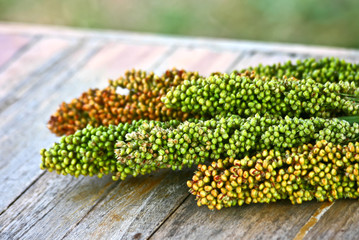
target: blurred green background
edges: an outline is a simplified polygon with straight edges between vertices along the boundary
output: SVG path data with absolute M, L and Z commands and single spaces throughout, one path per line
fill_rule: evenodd
M 359 48 L 359 0 L 329 0 L 325 1 L 313 0 L 198 0 L 169 0 L 165 1 L 157 0 L 46 0 L 0 0 L 0 21 L 6 21 L 64 25 L 86 28 L 99 28 L 181 35 L 194 36 L 204 36 L 250 40 L 285 42 Z

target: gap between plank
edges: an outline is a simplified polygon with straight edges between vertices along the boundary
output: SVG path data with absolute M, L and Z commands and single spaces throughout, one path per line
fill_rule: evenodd
M 54 205 L 54 206 L 47 211 L 41 218 L 37 219 L 37 221 L 29 227 L 28 228 L 27 230 L 22 233 L 19 237 L 19 239 L 22 239 L 25 234 L 29 231 L 30 231 L 30 229 L 40 221 L 53 209 L 57 206 L 60 201 L 60 200 L 55 204 Z M 59 199 L 63 199 L 61 198 L 69 192 L 70 191 L 65 191 L 67 192 L 63 192 L 60 196 Z M 66 190 L 67 188 L 71 183 L 72 182 L 68 182 L 67 186 L 66 184 Z M 47 174 L 51 174 L 53 173 L 46 172 L 45 171 L 43 175 L 47 173 Z M 44 205 L 44 210 L 50 203 L 49 201 L 48 203 L 45 207 Z M 78 182 L 75 186 L 76 186 L 80 183 Z M 20 214 L 19 212 L 18 216 Z
M 237 56 L 233 62 L 226 70 L 227 73 L 230 73 L 232 71 L 237 70 L 239 69 L 234 69 L 235 66 L 242 61 L 245 57 L 253 55 L 253 52 L 247 51 L 242 51 L 244 52 L 240 52 L 238 56 Z
M 40 179 L 46 172 L 43 172 L 38 176 L 23 190 L 9 205 L 0 213 L 0 218 L 1 216 L 1 215 L 15 203 L 26 191 Z
M 10 58 L 10 59 L 0 67 L 0 74 L 6 70 L 11 64 L 17 60 L 28 50 L 32 47 L 40 40 L 41 40 L 41 36 L 37 35 L 32 35 L 34 36 L 31 36 L 29 41 L 17 50 Z
M 151 67 L 150 71 L 152 71 L 159 68 L 162 63 L 163 63 L 165 59 L 172 55 L 178 48 L 179 47 L 172 45 L 174 46 L 169 47 L 169 49 L 156 61 L 155 62 L 155 63 L 151 65 Z
M 294 238 L 294 240 L 299 240 L 304 239 L 304 238 L 309 231 L 317 224 L 322 216 L 333 206 L 335 202 L 324 202 L 315 212 L 300 230 Z
M 147 239 L 151 239 L 153 236 L 162 226 L 177 210 L 191 195 L 190 193 L 187 193 L 187 195 L 178 205 L 178 206 L 173 209 L 164 219 L 154 230 L 149 236 Z
M 96 203 L 91 206 L 91 207 L 84 216 L 77 221 L 65 234 L 61 239 L 62 240 L 66 238 L 82 221 L 84 219 L 93 211 L 98 204 L 104 200 L 107 196 L 119 183 L 120 182 L 115 182 L 111 184 L 106 194 L 105 192 L 96 202 Z
M 76 49 L 82 46 L 84 41 L 79 38 L 75 44 L 71 45 L 59 53 L 52 57 L 51 62 L 45 63 L 45 66 L 41 66 L 39 69 L 35 69 L 32 73 L 21 82 L 13 89 L 13 92 L 18 92 L 21 88 L 26 87 L 26 83 L 35 78 L 40 78 L 40 81 L 33 83 L 28 90 L 29 92 L 33 88 L 35 88 L 42 83 L 41 79 L 44 79 L 50 70 L 55 70 L 50 74 L 55 74 L 62 71 L 63 66 L 62 62 L 66 61 L 72 55 Z M 20 100 L 16 96 L 12 95 L 7 95 L 2 98 L 2 104 L 0 104 L 0 112 L 5 110 L 14 103 Z M 33 73 L 39 71 L 41 72 L 38 75 Z

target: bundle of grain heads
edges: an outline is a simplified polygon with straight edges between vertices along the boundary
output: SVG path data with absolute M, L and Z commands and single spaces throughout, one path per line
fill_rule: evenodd
M 70 174 L 75 176 L 84 175 L 96 175 L 100 177 L 104 174 L 113 174 L 114 180 L 124 179 L 129 175 L 136 176 L 140 174 L 145 174 L 163 168 L 180 169 L 203 163 L 209 159 L 216 159 L 228 157 L 237 158 L 266 149 L 274 148 L 279 151 L 302 144 L 323 139 L 334 142 L 343 143 L 350 139 L 354 139 L 359 133 L 359 129 L 357 124 L 350 125 L 347 121 L 335 119 L 325 119 L 321 118 L 303 119 L 285 117 L 261 116 L 257 115 L 247 118 L 232 115 L 218 119 L 202 120 L 195 119 L 182 122 L 175 120 L 164 122 L 141 120 L 114 126 L 94 128 L 90 126 L 71 135 L 62 137 L 60 143 L 56 143 L 48 150 L 42 150 L 42 168 L 56 171 L 61 174 Z M 299 130 L 299 137 L 294 133 Z
M 211 210 L 247 203 L 268 202 L 289 198 L 294 204 L 313 199 L 331 201 L 341 197 L 357 198 L 357 152 L 359 132 L 359 124 L 337 119 L 351 117 L 354 122 L 358 121 L 359 105 L 358 66 L 334 58 L 319 60 L 309 59 L 292 64 L 291 62 L 236 71 L 229 74 L 215 73 L 206 78 L 194 73 L 172 70 L 159 77 L 153 74 L 140 71 L 130 71 L 122 78 L 110 82 L 108 89 L 91 91 L 58 111 L 49 127 L 57 134 L 71 134 L 63 137 L 48 150 L 42 149 L 42 168 L 62 174 L 94 176 L 101 177 L 105 174 L 112 174 L 114 180 L 124 180 L 127 176 L 145 174 L 164 168 L 180 169 L 198 164 L 198 170 L 188 185 L 197 199 L 198 205 L 207 205 Z M 128 97 L 116 94 L 116 87 L 128 88 L 130 92 Z M 211 159 L 216 161 L 210 165 L 204 165 Z
M 148 72 L 137 70 L 126 71 L 124 76 L 114 80 L 110 80 L 108 86 L 104 89 L 90 89 L 79 97 L 74 99 L 68 103 L 63 102 L 58 109 L 50 118 L 48 123 L 48 127 L 51 131 L 59 136 L 73 134 L 76 130 L 80 130 L 84 128 L 88 125 L 95 127 L 102 126 L 117 125 L 120 123 L 130 123 L 134 120 L 147 119 L 147 120 L 166 121 L 173 119 L 184 120 L 195 116 L 173 109 L 167 109 L 161 101 L 161 97 L 166 94 L 167 90 L 173 86 L 177 86 L 187 79 L 197 78 L 200 76 L 195 72 L 187 72 L 183 70 L 172 69 L 166 71 L 162 76 L 157 76 L 152 72 Z M 118 93 L 119 88 L 129 89 L 129 94 L 125 95 Z
M 359 142 L 350 142 L 346 144 L 336 144 L 322 140 L 314 144 L 305 144 L 285 151 L 265 150 L 254 155 L 246 156 L 242 159 L 226 158 L 215 161 L 210 165 L 199 165 L 198 170 L 193 177 L 187 184 L 192 194 L 196 196 L 198 206 L 206 205 L 210 209 L 222 209 L 220 208 L 253 203 L 264 203 L 275 202 L 281 199 L 288 199 L 294 204 L 300 204 L 304 201 L 310 201 L 314 199 L 318 201 L 332 201 L 342 198 L 359 198 Z

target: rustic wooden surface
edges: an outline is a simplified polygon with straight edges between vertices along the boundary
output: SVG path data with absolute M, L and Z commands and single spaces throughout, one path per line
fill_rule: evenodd
M 139 68 L 160 73 L 169 68 L 175 67 L 198 71 L 205 75 L 215 71 L 229 71 L 261 63 L 268 64 L 310 57 L 336 56 L 354 62 L 359 62 L 359 51 L 355 50 L 280 44 L 193 38 L 179 38 L 145 34 L 104 31 L 87 31 L 56 27 L 49 27 L 3 23 L 0 27 L 0 220 L 0 239 L 304 239 L 357 239 L 359 232 L 359 201 L 343 200 L 332 203 L 310 202 L 293 206 L 287 200 L 272 204 L 260 204 L 213 211 L 197 207 L 193 196 L 188 193 L 185 181 L 192 176 L 193 168 L 180 172 L 167 170 L 114 183 L 108 175 L 102 179 L 83 177 L 60 176 L 39 170 L 40 159 L 39 150 L 49 146 L 58 139 L 47 130 L 46 123 L 50 115 L 62 101 L 68 101 L 90 88 L 107 86 L 107 79 L 119 77 L 126 69 Z

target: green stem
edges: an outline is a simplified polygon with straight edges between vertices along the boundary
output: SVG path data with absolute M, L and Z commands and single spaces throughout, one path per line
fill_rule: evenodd
M 359 123 L 359 116 L 342 116 L 337 118 L 343 120 L 347 121 L 352 124 L 355 123 Z

